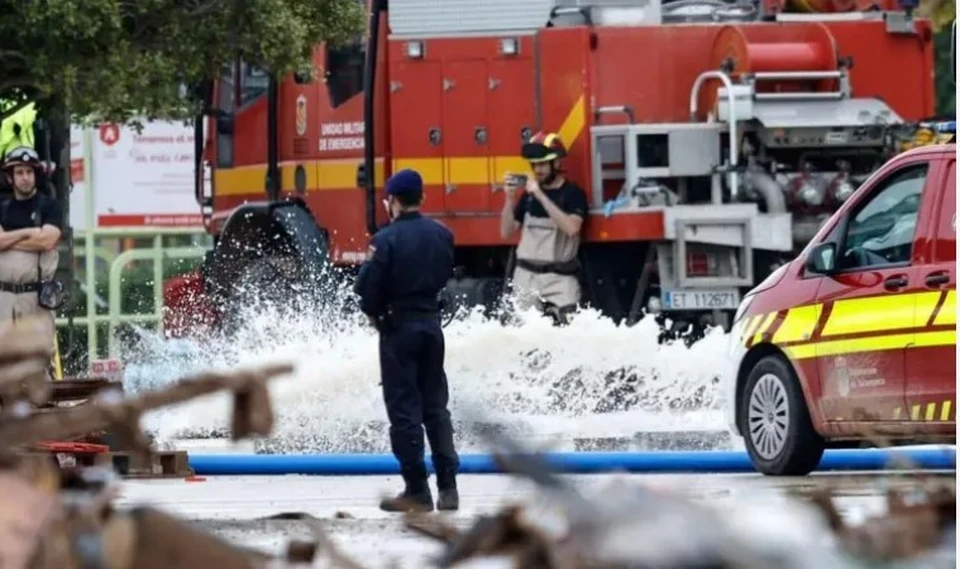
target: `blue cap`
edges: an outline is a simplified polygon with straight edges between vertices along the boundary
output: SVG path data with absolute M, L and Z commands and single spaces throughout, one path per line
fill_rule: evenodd
M 396 173 L 387 180 L 386 185 L 386 191 L 387 195 L 397 195 L 422 193 L 423 189 L 423 183 L 422 178 L 419 173 L 411 169 L 404 169 Z

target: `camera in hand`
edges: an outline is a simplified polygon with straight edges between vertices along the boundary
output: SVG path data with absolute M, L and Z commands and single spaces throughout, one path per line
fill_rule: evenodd
M 509 182 L 512 187 L 517 188 L 522 188 L 526 186 L 528 178 L 527 175 L 521 174 L 511 174 L 509 177 Z

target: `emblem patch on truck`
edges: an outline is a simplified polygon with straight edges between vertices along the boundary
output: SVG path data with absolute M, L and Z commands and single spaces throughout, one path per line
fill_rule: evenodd
M 307 129 L 307 103 L 305 95 L 300 94 L 296 101 L 296 132 L 298 136 L 304 136 Z

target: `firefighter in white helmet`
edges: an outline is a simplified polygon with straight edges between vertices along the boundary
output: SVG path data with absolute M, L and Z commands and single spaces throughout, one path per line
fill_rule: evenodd
M 566 149 L 558 134 L 538 132 L 522 148 L 522 155 L 531 165 L 535 178 L 524 180 L 522 176 L 508 174 L 505 183 L 506 198 L 501 215 L 501 236 L 508 240 L 518 229 L 522 232 L 516 251 L 516 266 L 512 278 L 520 309 L 534 305 L 554 318 L 558 324 L 565 323 L 569 314 L 575 310 L 580 300 L 579 265 L 578 255 L 583 223 L 587 215 L 588 203 L 583 189 L 563 176 L 561 162 L 566 155 Z M 514 205 L 514 194 L 521 184 L 526 191 Z

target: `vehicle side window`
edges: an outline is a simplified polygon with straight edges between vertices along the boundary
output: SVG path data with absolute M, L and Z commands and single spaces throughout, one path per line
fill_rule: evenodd
M 363 91 L 363 79 L 365 63 L 366 44 L 362 36 L 349 44 L 333 48 L 327 47 L 326 60 L 325 79 L 332 108 L 336 108 Z
M 892 174 L 878 186 L 863 205 L 851 212 L 843 242 L 843 251 L 839 260 L 839 268 L 844 271 L 910 263 L 921 198 L 926 182 L 929 166 L 926 162 L 906 167 Z
M 218 93 L 217 108 L 227 113 L 232 113 L 234 109 L 235 88 L 234 79 L 234 66 L 232 63 L 223 65 L 219 82 Z M 233 134 L 223 133 L 218 130 L 216 135 L 217 145 L 217 166 L 223 168 L 228 168 L 233 166 Z
M 944 189 L 939 211 L 939 215 L 937 231 L 936 258 L 938 262 L 956 262 L 956 191 L 955 160 L 950 160 L 947 166 L 947 171 L 944 183 Z
M 268 89 L 269 81 L 268 75 L 262 70 L 252 66 L 241 60 L 240 65 L 239 82 L 240 86 L 239 93 L 239 107 L 242 107 L 255 100 L 261 96 L 265 95 Z

